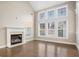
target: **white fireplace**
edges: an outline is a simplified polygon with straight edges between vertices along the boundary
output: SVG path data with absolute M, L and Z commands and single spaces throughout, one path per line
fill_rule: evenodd
M 7 41 L 6 39 L 7 43 L 7 47 L 13 47 L 24 44 L 25 42 L 25 28 L 23 27 L 6 27 L 6 35 Z

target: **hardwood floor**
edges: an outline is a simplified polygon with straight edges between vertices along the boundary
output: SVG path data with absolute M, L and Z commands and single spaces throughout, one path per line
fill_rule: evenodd
M 26 43 L 26 44 L 15 47 L 11 48 L 6 48 L 0 49 L 0 56 L 5 57 L 78 57 L 79 55 L 78 56 L 78 51 L 75 46 L 62 44 L 54 43 L 47 42 L 39 41 L 33 41 Z

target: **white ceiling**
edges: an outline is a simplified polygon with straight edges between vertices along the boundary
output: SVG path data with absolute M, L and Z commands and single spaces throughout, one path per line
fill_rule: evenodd
M 34 11 L 38 11 L 46 8 L 60 4 L 67 2 L 68 1 L 31 1 L 29 2 L 32 7 L 34 10 Z

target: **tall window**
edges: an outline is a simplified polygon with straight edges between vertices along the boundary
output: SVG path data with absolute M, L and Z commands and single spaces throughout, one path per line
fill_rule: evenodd
M 55 32 L 54 28 L 55 30 L 55 22 L 50 22 L 52 23 L 48 23 L 48 33 L 49 35 L 53 35 Z
M 38 16 L 39 20 L 38 18 L 38 25 L 39 23 L 38 28 L 39 28 L 38 31 L 40 36 L 45 36 L 43 37 L 47 36 L 46 37 L 52 36 L 50 37 L 62 37 L 60 38 L 64 37 L 63 38 L 68 36 L 65 34 L 69 34 L 67 33 L 67 29 L 68 25 L 67 27 L 68 23 L 67 24 L 68 17 L 67 19 L 68 15 L 67 17 L 68 13 L 68 6 L 67 5 L 63 5 L 63 6 L 56 7 L 54 8 L 48 9 L 44 11 L 45 10 L 38 12 L 39 18 Z M 39 21 L 40 20 L 42 21 Z
M 45 35 L 45 23 L 40 23 L 40 35 Z
M 66 21 L 60 21 L 58 24 L 58 37 L 66 37 Z

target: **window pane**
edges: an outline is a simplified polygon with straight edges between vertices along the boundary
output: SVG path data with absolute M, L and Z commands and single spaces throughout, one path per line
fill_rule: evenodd
M 58 30 L 58 37 L 63 37 L 63 30 Z
M 58 37 L 66 37 L 66 21 L 60 21 L 58 24 Z
M 45 12 L 44 12 L 40 14 L 40 19 L 44 19 L 45 17 Z
M 53 11 L 48 11 L 48 17 L 54 16 L 54 11 L 52 10 Z
M 52 23 L 48 23 L 48 29 L 54 29 L 55 25 L 55 23 L 53 21 Z
M 55 34 L 55 30 L 48 30 L 48 34 L 50 35 Z
M 64 7 L 65 8 L 58 9 L 58 16 L 66 16 L 66 8 Z
M 45 35 L 45 30 L 40 30 L 40 35 Z
M 40 25 L 40 29 L 45 29 L 45 23 L 41 23 Z

